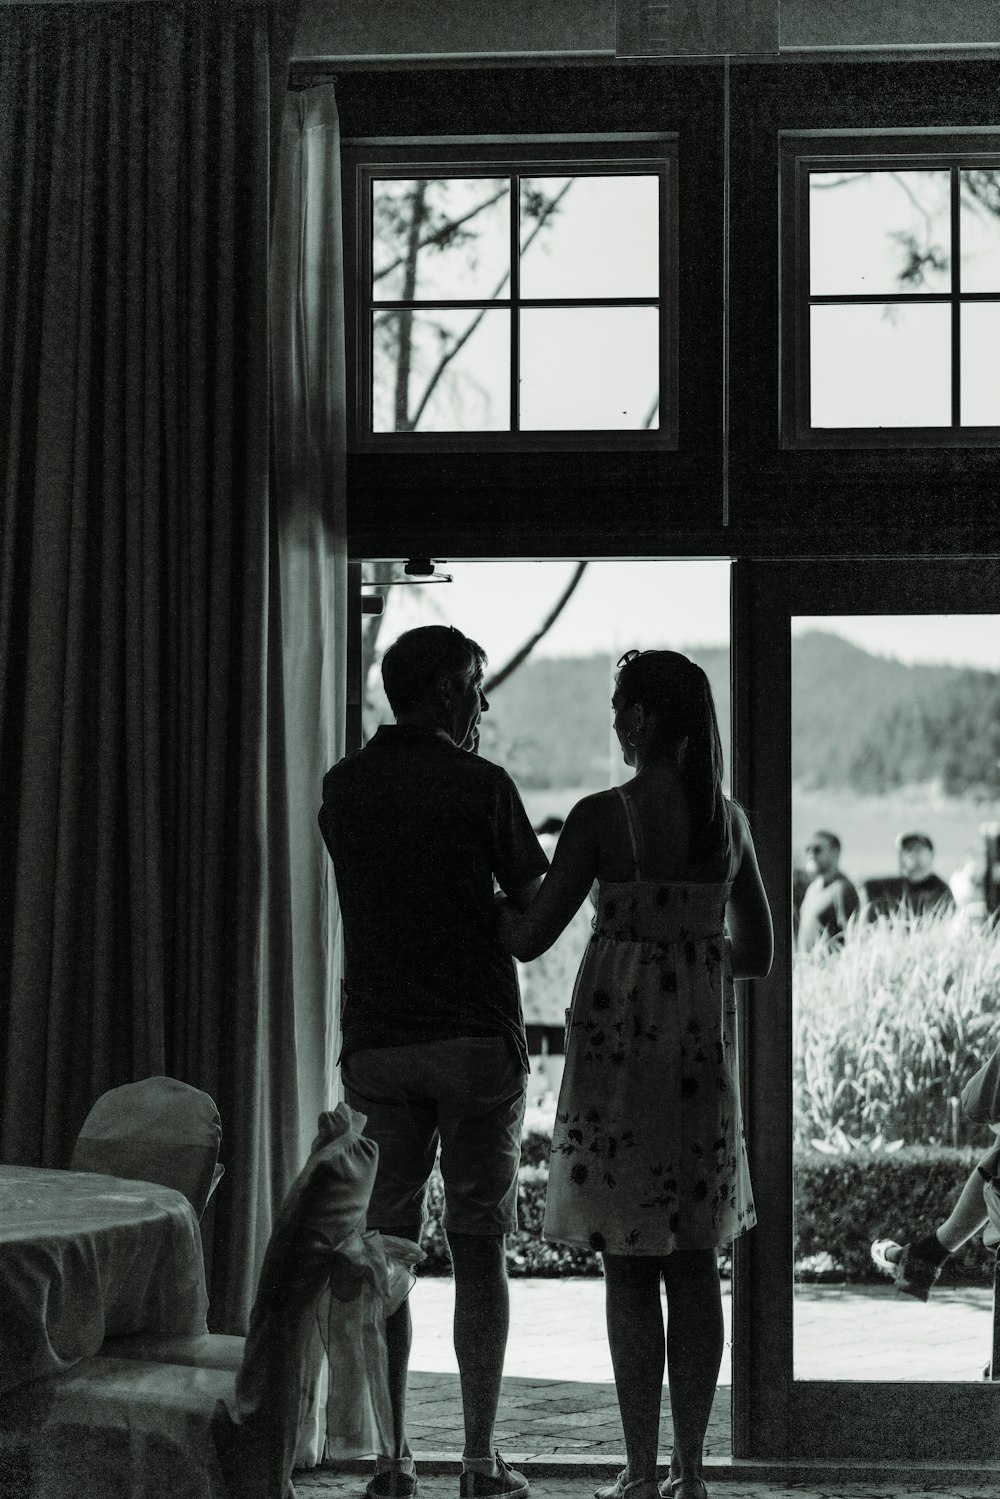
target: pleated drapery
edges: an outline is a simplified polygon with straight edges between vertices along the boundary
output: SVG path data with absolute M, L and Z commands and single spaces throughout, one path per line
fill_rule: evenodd
M 291 859 L 290 882 L 293 934 L 294 990 L 298 999 L 311 994 L 313 1002 L 296 1004 L 299 1050 L 324 1055 L 326 1086 L 333 1077 L 339 1045 L 339 997 L 342 962 L 340 916 L 331 864 L 317 821 L 324 774 L 345 750 L 347 545 L 346 536 L 346 380 L 339 122 L 332 84 L 289 94 L 285 105 L 272 247 L 271 326 L 276 510 L 280 569 L 285 748 Z M 310 1144 L 317 1110 L 331 1106 L 330 1097 L 303 1096 L 304 1148 Z M 306 1072 L 300 1073 L 302 1089 L 310 1086 Z
M 305 1125 L 330 1103 L 310 1090 L 318 1081 L 330 1088 L 338 1049 L 342 935 L 332 868 L 317 822 L 324 773 L 345 752 L 342 706 L 346 697 L 346 397 L 339 126 L 332 84 L 289 94 L 285 105 L 272 242 L 271 315 L 276 541 L 280 603 L 285 780 L 289 837 L 289 887 L 297 1048 L 301 1057 L 324 1057 L 323 1073 L 299 1066 L 300 1115 Z M 326 1372 L 318 1333 L 313 1345 L 315 1404 L 300 1440 L 299 1463 L 316 1463 L 324 1453 Z
M 272 1217 L 330 1091 L 332 1040 L 322 962 L 332 934 L 326 890 L 302 897 L 300 779 L 309 694 L 321 680 L 314 736 L 329 753 L 335 658 L 291 647 L 294 581 L 309 572 L 270 493 L 269 256 L 276 99 L 284 99 L 294 5 L 274 3 L 139 3 L 3 6 L 0 20 L 0 838 L 0 1159 L 61 1167 L 90 1104 L 107 1087 L 163 1071 L 209 1091 L 221 1108 L 226 1179 L 213 1201 L 212 1326 L 242 1329 Z M 286 699 L 297 705 L 294 726 L 284 721 Z M 320 786 L 309 784 L 313 824 Z

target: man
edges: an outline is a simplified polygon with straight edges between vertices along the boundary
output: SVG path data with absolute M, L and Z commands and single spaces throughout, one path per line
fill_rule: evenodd
M 920 915 L 926 912 L 951 912 L 955 907 L 954 896 L 948 884 L 932 871 L 934 848 L 931 838 L 924 832 L 901 833 L 896 840 L 899 876 L 867 880 L 862 888 L 862 901 L 867 919 L 873 921 L 880 917 L 903 913 Z
M 839 869 L 841 845 L 837 834 L 821 829 L 813 835 L 805 849 L 805 868 L 810 881 L 803 896 L 799 914 L 797 945 L 799 950 L 806 951 L 819 944 L 842 947 L 848 919 L 859 910 L 859 897 L 854 885 Z
M 930 911 L 946 912 L 955 909 L 955 900 L 949 885 L 933 871 L 934 845 L 928 834 L 921 832 L 901 833 L 897 839 L 898 863 L 903 882 L 902 904 L 915 914 Z
M 407 631 L 385 652 L 382 680 L 397 723 L 381 727 L 367 746 L 334 766 L 325 777 L 320 827 L 334 862 L 345 936 L 342 1071 L 347 1102 L 368 1117 L 365 1133 L 379 1145 L 378 1171 L 368 1214 L 369 1227 L 417 1241 L 425 1213 L 425 1191 L 439 1141 L 446 1203 L 444 1222 L 455 1274 L 455 1348 L 461 1379 L 465 1433 L 461 1499 L 527 1495 L 527 1480 L 504 1464 L 492 1445 L 509 1320 L 503 1236 L 516 1227 L 517 1173 L 528 1066 L 524 1027 L 514 966 L 496 939 L 494 879 L 509 899 L 523 906 L 536 890 L 548 864 L 507 772 L 476 756 L 480 715 L 489 709 L 482 688 L 485 653 L 454 627 L 430 626 Z M 418 1484 L 405 1430 L 406 1383 L 411 1334 L 408 1302 L 386 1321 L 395 1450 L 380 1454 L 366 1492 L 374 1499 L 410 1499 Z

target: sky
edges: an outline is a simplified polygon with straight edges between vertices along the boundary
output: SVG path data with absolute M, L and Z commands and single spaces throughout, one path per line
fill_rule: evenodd
M 615 659 L 630 646 L 680 648 L 727 645 L 729 636 L 729 562 L 724 559 L 591 563 L 560 619 L 537 648 L 537 655 L 556 657 L 606 652 Z M 438 621 L 455 624 L 482 644 L 494 666 L 499 666 L 541 622 L 574 572 L 574 562 L 457 562 L 440 564 L 438 572 L 451 574 L 454 582 L 390 588 L 383 644 L 408 627 Z M 792 621 L 793 635 L 817 628 L 839 634 L 869 651 L 908 662 L 945 663 L 1000 670 L 1000 615 L 925 615 L 803 616 Z
M 607 651 L 615 659 L 630 647 L 727 645 L 729 632 L 729 561 L 716 559 L 688 561 L 591 563 L 562 615 L 535 652 L 545 656 L 578 656 Z M 383 637 L 390 638 L 417 624 L 440 621 L 455 624 L 482 645 L 494 666 L 500 666 L 541 623 L 574 573 L 576 562 L 443 563 L 438 571 L 453 575 L 453 583 L 391 588 Z
M 792 624 L 793 635 L 813 629 L 826 630 L 840 635 L 874 654 L 894 657 L 909 664 L 949 664 L 1000 670 L 1000 615 L 969 614 L 965 615 L 928 615 L 818 616 L 797 618 Z

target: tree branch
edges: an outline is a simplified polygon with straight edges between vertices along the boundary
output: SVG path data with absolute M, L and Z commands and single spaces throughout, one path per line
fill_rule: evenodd
M 433 392 L 448 366 L 481 323 L 489 307 L 485 306 L 478 312 L 472 322 L 448 352 L 442 356 L 430 378 L 407 430 L 415 431 Z M 540 215 L 537 223 L 519 251 L 523 255 L 572 186 L 574 179 L 570 179 Z M 501 278 L 491 295 L 491 301 L 496 299 L 511 277 L 509 269 Z
M 519 648 L 506 664 L 484 683 L 483 690 L 487 696 L 506 680 L 520 666 L 557 620 L 580 582 L 588 565 L 588 561 L 581 561 L 577 565 L 572 577 L 559 598 L 537 631 Z
M 509 193 L 509 188 L 505 187 L 491 198 L 485 200 L 457 220 L 450 220 L 418 243 L 417 248 L 418 252 L 430 246 L 441 242 L 476 216 L 499 201 Z M 405 254 L 398 257 L 388 265 L 378 270 L 373 269 L 373 282 L 381 279 L 403 264 L 407 258 Z

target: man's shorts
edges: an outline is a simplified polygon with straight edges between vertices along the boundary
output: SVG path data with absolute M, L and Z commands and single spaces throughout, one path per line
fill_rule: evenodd
M 504 1037 L 465 1037 L 355 1052 L 343 1062 L 342 1074 L 347 1104 L 368 1116 L 364 1134 L 379 1145 L 377 1176 L 368 1211 L 368 1226 L 383 1231 L 420 1227 L 427 1217 L 426 1190 L 439 1142 L 445 1197 L 444 1229 L 448 1232 L 481 1235 L 503 1235 L 517 1228 L 517 1177 L 527 1078 L 522 1066 Z

